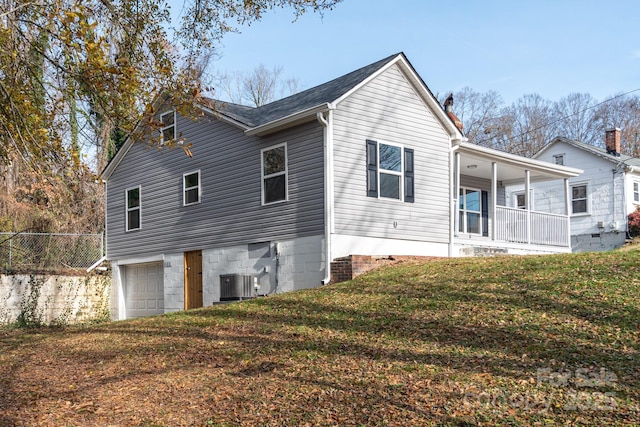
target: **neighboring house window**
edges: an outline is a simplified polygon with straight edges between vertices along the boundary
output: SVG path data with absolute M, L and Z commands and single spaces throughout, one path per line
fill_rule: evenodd
M 162 142 L 170 142 L 176 138 L 175 119 L 175 111 L 172 111 L 161 114 L 160 119 L 162 125 L 161 132 L 162 138 Z
M 482 234 L 482 218 L 483 214 L 482 207 L 482 193 L 480 190 L 461 187 L 459 195 L 459 231 L 463 233 L 478 234 Z
M 585 183 L 580 185 L 575 185 L 571 187 L 572 201 L 571 199 L 572 207 L 572 214 L 588 213 L 588 207 L 587 186 Z
M 518 209 L 526 209 L 526 207 L 525 192 L 517 192 L 519 193 L 515 193 L 515 207 Z M 530 192 L 529 201 L 530 205 L 530 209 L 533 209 L 533 189 L 531 189 Z
M 556 165 L 564 165 L 564 154 L 558 154 L 553 156 Z
M 640 203 L 640 182 L 633 182 L 633 201 L 636 203 Z
M 261 151 L 262 177 L 262 203 L 266 204 L 283 201 L 287 201 L 287 143 L 264 149 Z
M 367 162 L 367 195 L 371 197 L 395 199 L 407 202 L 414 202 L 414 151 L 403 147 L 399 145 L 384 143 L 371 140 L 366 140 Z
M 200 202 L 201 189 L 200 182 L 200 171 L 196 171 L 183 175 L 183 205 L 185 206 L 193 204 L 196 204 Z
M 126 231 L 136 230 L 141 228 L 141 206 L 140 201 L 141 189 L 139 185 L 138 187 L 132 188 L 126 190 Z

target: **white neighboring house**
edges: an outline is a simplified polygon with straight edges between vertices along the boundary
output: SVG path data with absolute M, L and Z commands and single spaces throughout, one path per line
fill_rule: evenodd
M 605 132 L 605 149 L 562 137 L 557 137 L 535 155 L 535 159 L 566 166 L 579 167 L 585 171 L 580 175 L 569 179 L 569 192 L 571 212 L 571 236 L 572 250 L 576 252 L 609 250 L 623 245 L 627 236 L 627 216 L 640 205 L 640 159 L 620 153 L 620 129 L 612 129 Z M 531 209 L 556 213 L 563 212 L 565 195 L 558 193 L 560 187 L 552 182 L 534 183 L 530 188 Z M 514 207 L 524 207 L 524 190 L 522 185 L 508 187 L 507 192 L 508 202 Z

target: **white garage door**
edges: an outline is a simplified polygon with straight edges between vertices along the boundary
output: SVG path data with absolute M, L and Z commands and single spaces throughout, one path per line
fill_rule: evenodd
M 125 267 L 125 278 L 126 318 L 132 318 L 156 315 L 164 313 L 163 265 L 161 261 L 158 263 L 153 263 L 129 265 Z

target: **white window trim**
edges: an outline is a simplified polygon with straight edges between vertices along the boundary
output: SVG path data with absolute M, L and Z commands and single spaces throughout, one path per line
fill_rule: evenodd
M 136 186 L 125 189 L 125 232 L 128 232 L 140 230 L 142 227 L 142 223 L 141 204 L 142 206 L 141 197 L 141 185 Z M 139 203 L 138 207 L 130 209 L 128 205 L 128 192 L 137 189 L 138 191 Z M 129 229 L 129 212 L 134 210 L 138 210 L 139 224 L 139 228 Z
M 554 164 L 566 166 L 565 159 L 566 161 L 566 157 L 565 153 L 561 153 L 553 155 L 554 160 Z M 557 159 L 560 158 L 562 159 L 562 163 L 557 163 Z
M 287 202 L 289 200 L 289 196 L 288 189 L 289 191 L 288 178 L 288 151 L 287 142 L 285 142 L 262 149 L 260 153 L 260 162 L 261 180 L 260 184 L 261 190 L 261 205 L 263 206 L 270 205 Z M 284 171 L 271 174 L 267 175 L 264 174 L 264 152 L 272 150 L 280 147 L 284 147 L 285 159 L 285 166 Z M 279 200 L 271 202 L 265 202 L 264 182 L 266 178 L 276 177 L 284 174 L 285 178 L 285 197 L 283 200 Z
M 195 205 L 201 203 L 202 194 L 201 177 L 201 170 L 199 169 L 186 173 L 184 173 L 182 177 L 183 191 L 183 206 L 190 206 Z M 196 172 L 198 175 L 198 181 L 197 185 L 198 193 L 198 200 L 195 202 L 187 203 L 186 196 L 186 191 L 197 187 L 192 187 L 186 188 L 185 183 L 185 177 L 189 175 L 195 174 Z
M 591 200 L 589 188 L 590 186 L 588 182 L 576 182 L 570 184 L 570 194 L 571 198 L 570 202 L 571 210 L 571 217 L 587 216 L 591 215 Z M 574 213 L 573 210 L 573 187 L 585 186 L 586 198 L 586 212 L 582 212 Z
M 518 203 L 518 196 L 524 196 L 526 191 L 522 190 L 520 191 L 516 191 L 512 194 L 514 195 L 513 200 L 514 208 L 525 209 L 526 207 L 519 208 Z M 534 189 L 530 187 L 529 200 L 529 210 L 534 210 Z
M 404 195 L 405 191 L 404 182 L 404 167 L 405 169 L 404 160 L 404 145 L 400 144 L 376 140 L 377 145 L 376 149 L 377 149 L 377 197 L 379 199 L 389 200 L 399 202 L 404 202 Z M 380 146 L 381 144 L 400 148 L 400 153 L 401 163 L 399 172 L 382 169 L 380 165 L 381 156 L 380 155 Z M 380 176 L 382 173 L 390 175 L 395 175 L 400 177 L 399 192 L 399 198 L 385 197 L 381 195 L 381 178 Z
M 635 204 L 640 204 L 640 181 L 636 180 L 635 180 L 633 181 L 632 182 L 632 202 Z M 636 200 L 636 195 L 638 196 L 638 200 Z
M 478 188 L 460 186 L 458 191 L 462 192 L 462 196 L 458 193 L 458 217 L 460 212 L 463 212 L 462 218 L 462 222 L 458 224 L 458 233 L 477 236 L 477 235 L 482 236 L 483 234 L 482 202 L 482 190 Z M 476 191 L 480 194 L 480 207 L 479 211 L 467 210 L 466 205 L 466 194 L 467 190 Z M 467 228 L 467 219 L 466 214 L 467 212 L 471 213 L 475 213 L 479 214 L 479 232 L 469 232 Z M 461 196 L 463 201 L 463 207 L 462 210 L 459 206 Z M 463 224 L 464 226 L 461 231 L 460 229 Z
M 160 120 L 163 124 L 164 123 L 162 119 L 165 115 L 166 116 L 170 114 L 173 114 L 173 124 L 160 128 L 160 135 L 161 143 L 165 144 L 176 140 L 177 138 L 177 134 L 176 119 L 177 119 L 175 110 L 171 110 L 173 111 L 168 111 L 164 113 L 160 114 Z M 173 139 L 169 141 L 165 141 L 164 138 L 164 131 L 169 128 L 173 128 L 174 137 Z

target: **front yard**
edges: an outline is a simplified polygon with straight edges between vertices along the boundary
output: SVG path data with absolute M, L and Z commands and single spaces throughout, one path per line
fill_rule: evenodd
M 0 331 L 0 426 L 98 426 L 276 426 L 545 425 L 640 425 L 640 250 L 575 255 L 457 259 L 401 264 L 374 271 L 353 281 L 322 288 L 145 319 L 79 327 Z

